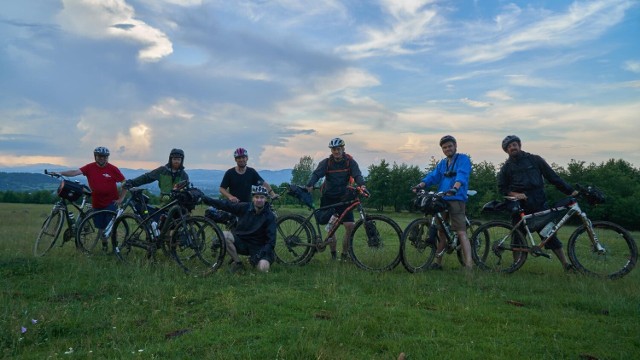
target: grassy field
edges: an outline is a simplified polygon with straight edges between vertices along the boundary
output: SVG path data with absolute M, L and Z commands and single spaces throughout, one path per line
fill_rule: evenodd
M 621 280 L 609 281 L 562 273 L 558 260 L 531 259 L 515 274 L 506 276 L 477 271 L 469 275 L 460 270 L 454 255 L 445 259 L 445 271 L 409 275 L 400 265 L 389 273 L 370 273 L 362 271 L 350 264 L 330 262 L 328 252 L 320 253 L 305 267 L 286 267 L 275 265 L 267 275 L 249 271 L 243 274 L 229 275 L 224 267 L 210 276 L 187 276 L 161 254 L 158 262 L 143 268 L 124 266 L 108 255 L 86 257 L 76 252 L 69 243 L 39 259 L 32 256 L 32 247 L 39 228 L 51 206 L 0 204 L 0 285 L 0 355 L 4 358 L 38 359 L 55 358 L 258 359 L 396 359 L 402 351 L 410 359 L 559 359 L 627 359 L 640 357 L 640 268 Z M 410 220 L 409 215 L 396 218 L 403 228 Z

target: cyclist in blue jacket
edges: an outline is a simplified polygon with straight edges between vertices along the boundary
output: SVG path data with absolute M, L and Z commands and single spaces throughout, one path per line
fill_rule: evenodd
M 440 139 L 439 144 L 443 152 L 446 157 L 439 161 L 434 170 L 427 174 L 418 185 L 414 186 L 414 191 L 419 188 L 425 188 L 434 185 L 438 186 L 438 192 L 445 192 L 443 199 L 447 202 L 448 208 L 448 214 L 444 213 L 445 219 L 448 217 L 452 228 L 457 233 L 462 249 L 465 266 L 468 269 L 472 269 L 473 265 L 471 254 L 471 248 L 466 232 L 466 203 L 468 199 L 467 193 L 471 171 L 471 162 L 468 155 L 457 152 L 457 142 L 455 138 L 449 134 Z M 446 237 L 439 228 L 439 239 L 437 245 L 437 253 L 441 253 L 446 245 Z M 435 258 L 435 262 L 431 264 L 430 269 L 435 270 L 442 270 L 442 257 L 440 256 Z

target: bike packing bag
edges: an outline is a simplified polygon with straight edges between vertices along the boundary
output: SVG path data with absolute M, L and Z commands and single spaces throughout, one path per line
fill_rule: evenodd
M 57 193 L 59 197 L 66 199 L 70 201 L 76 201 L 82 196 L 83 192 L 83 185 L 79 183 L 66 180 L 63 180 L 60 184 Z
M 433 194 L 427 194 L 422 195 L 417 199 L 418 203 L 418 207 L 423 213 L 428 214 L 434 214 L 443 211 L 447 209 L 447 205 L 445 201 L 440 197 Z
M 549 213 L 544 215 L 532 217 L 527 219 L 527 225 L 530 231 L 535 232 L 539 231 L 544 228 L 547 223 L 552 222 L 556 222 L 564 216 L 564 212 L 559 210 L 553 210 Z

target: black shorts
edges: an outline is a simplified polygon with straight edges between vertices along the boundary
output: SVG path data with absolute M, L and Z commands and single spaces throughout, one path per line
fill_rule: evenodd
M 243 241 L 234 236 L 234 243 L 236 250 L 239 255 L 244 255 L 249 256 L 249 261 L 252 266 L 256 266 L 260 260 L 265 260 L 272 264 L 273 264 L 275 259 L 275 255 L 274 251 L 263 251 L 263 246 L 260 245 L 250 244 Z
M 320 203 L 320 207 L 328 206 L 334 204 L 339 203 L 343 201 L 341 197 L 328 197 L 322 196 Z M 354 222 L 354 218 L 353 211 L 349 211 L 349 212 L 345 214 L 344 218 L 342 219 L 342 223 L 347 222 Z M 347 205 L 343 205 L 335 207 L 335 213 L 340 214 L 349 206 Z

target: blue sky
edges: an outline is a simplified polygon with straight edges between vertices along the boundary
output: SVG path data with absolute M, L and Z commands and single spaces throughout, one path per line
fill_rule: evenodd
M 76 168 L 92 160 L 92 148 L 104 145 L 112 150 L 111 162 L 121 167 L 150 169 L 166 161 L 171 147 L 184 148 L 187 168 L 224 169 L 233 166 L 232 151 L 239 146 L 249 149 L 249 165 L 261 169 L 291 168 L 306 154 L 318 161 L 329 154 L 328 140 L 339 135 L 347 142 L 347 151 L 365 168 L 382 160 L 424 167 L 432 156 L 442 158 L 437 139 L 448 133 L 458 138 L 458 151 L 470 154 L 475 162 L 487 160 L 496 165 L 505 160 L 499 141 L 510 133 L 522 137 L 524 148 L 564 167 L 571 159 L 599 163 L 615 157 L 640 167 L 640 120 L 640 2 L 636 0 L 443 1 L 263 0 L 250 1 L 166 0 L 4 0 L 0 5 L 0 167 L 44 163 Z

